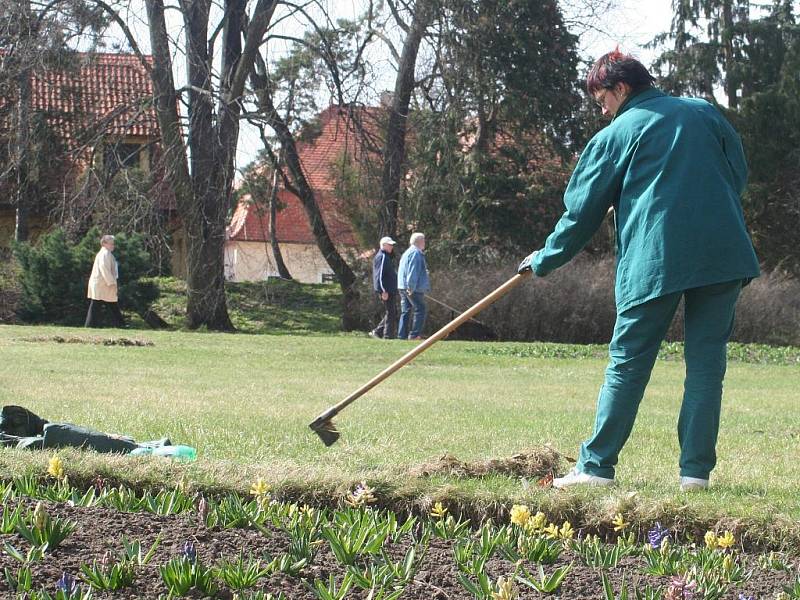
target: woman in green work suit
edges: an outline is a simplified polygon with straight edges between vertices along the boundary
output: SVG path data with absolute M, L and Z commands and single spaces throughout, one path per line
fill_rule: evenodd
M 529 256 L 519 265 L 519 272 L 531 269 L 542 277 L 571 260 L 586 244 L 613 206 L 616 229 L 617 265 L 615 289 L 617 316 L 604 383 L 599 394 L 593 435 L 582 445 L 577 465 L 567 476 L 554 480 L 554 487 L 612 484 L 620 450 L 628 439 L 658 351 L 682 297 L 685 302 L 685 346 L 686 380 L 678 425 L 681 490 L 705 489 L 715 463 L 723 380 L 726 369 L 726 345 L 733 327 L 735 305 L 742 287 L 759 274 L 759 265 L 744 222 L 740 198 L 746 182 L 747 168 L 739 136 L 717 109 L 704 100 L 672 97 L 653 87 L 654 78 L 640 62 L 615 50 L 598 59 L 587 77 L 587 88 L 612 122 L 591 139 L 580 158 L 564 195 L 566 210 L 542 248 Z

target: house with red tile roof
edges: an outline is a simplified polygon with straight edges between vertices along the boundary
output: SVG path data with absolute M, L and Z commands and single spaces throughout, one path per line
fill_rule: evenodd
M 372 151 L 365 149 L 364 140 L 377 130 L 377 111 L 373 109 L 360 109 L 356 118 L 349 107 L 331 106 L 319 115 L 315 134 L 309 140 L 298 143 L 298 152 L 303 170 L 313 190 L 327 229 L 338 250 L 345 255 L 359 253 L 361 246 L 347 213 L 348 199 L 337 196 L 337 183 L 345 154 L 353 162 L 358 162 Z M 225 277 L 231 281 L 255 281 L 278 275 L 271 247 L 269 208 L 247 196 L 240 200 L 228 227 L 225 248 Z M 333 273 L 318 248 L 300 198 L 288 190 L 280 188 L 277 195 L 278 204 L 281 208 L 277 212 L 275 225 L 276 235 L 284 262 L 293 278 L 303 283 L 320 283 L 332 280 Z M 268 169 L 264 168 L 264 176 L 268 177 Z
M 155 163 L 160 137 L 155 111 L 152 106 L 153 92 L 150 75 L 138 57 L 132 54 L 92 53 L 79 53 L 71 57 L 76 63 L 62 68 L 48 67 L 35 69 L 31 76 L 31 115 L 40 115 L 59 148 L 59 156 L 53 157 L 53 173 L 57 181 L 44 183 L 46 187 L 58 186 L 60 194 L 69 195 L 90 163 L 100 170 L 136 167 L 148 172 Z M 13 236 L 14 222 L 14 207 L 7 203 L 8 193 L 0 189 L 0 246 L 7 245 Z M 32 239 L 50 226 L 47 216 L 48 206 L 40 206 L 29 219 Z M 162 200 L 165 211 L 169 211 L 174 203 L 167 192 Z M 10 135 L 8 122 L 0 124 L 0 135 Z M 145 57 L 145 62 L 152 63 L 151 57 Z

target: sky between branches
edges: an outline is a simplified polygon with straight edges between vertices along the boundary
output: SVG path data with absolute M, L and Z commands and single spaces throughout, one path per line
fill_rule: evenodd
M 595 58 L 612 49 L 618 44 L 622 49 L 635 55 L 648 65 L 655 56 L 656 51 L 642 47 L 656 35 L 669 29 L 672 13 L 670 0 L 616 0 L 616 7 L 598 18 L 592 25 L 593 29 L 581 33 L 579 44 L 583 58 Z M 121 14 L 136 39 L 143 53 L 149 53 L 150 46 L 143 0 L 130 0 Z M 254 159 L 263 146 L 256 128 L 245 123 L 241 129 L 237 153 L 237 168 L 243 168 Z M 361 0 L 318 0 L 334 20 L 339 18 L 352 19 L 362 13 L 365 3 Z M 283 35 L 301 36 L 307 25 L 301 18 L 276 12 L 273 23 L 277 22 L 276 31 Z M 387 59 L 382 69 L 379 65 L 379 76 L 374 86 L 378 94 L 381 89 L 389 90 L 393 88 L 394 72 Z M 130 48 L 119 30 L 112 26 L 107 39 L 111 50 L 128 52 Z M 168 10 L 167 15 L 169 33 L 176 38 L 181 35 L 183 24 L 177 10 Z M 173 56 L 176 85 L 182 86 L 185 70 L 182 55 Z M 271 49 L 272 57 L 276 58 L 276 51 Z M 288 41 L 283 49 L 288 52 Z

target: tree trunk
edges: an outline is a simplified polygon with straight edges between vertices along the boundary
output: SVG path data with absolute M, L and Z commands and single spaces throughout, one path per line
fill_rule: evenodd
M 279 185 L 279 178 L 277 168 L 273 173 L 273 179 L 269 199 L 269 233 L 271 248 L 278 272 L 279 276 L 283 279 L 290 280 L 292 279 L 291 275 L 283 260 L 277 236 L 276 220 L 277 216 L 277 200 Z
M 187 245 L 187 326 L 197 328 L 204 325 L 213 330 L 230 331 L 234 329 L 227 312 L 224 284 L 224 220 L 220 222 L 218 205 L 220 200 L 207 177 L 214 167 L 213 158 L 209 150 L 212 146 L 211 111 L 210 101 L 203 97 L 210 84 L 203 77 L 203 66 L 198 64 L 206 42 L 198 49 L 197 39 L 205 30 L 202 20 L 207 18 L 208 2 L 196 2 L 189 8 L 185 8 L 184 17 L 187 30 L 187 65 L 192 85 L 201 84 L 190 93 L 188 138 L 192 151 L 192 176 L 190 172 L 177 107 L 177 95 L 173 80 L 171 54 L 164 16 L 164 0 L 146 0 L 153 59 L 152 78 L 155 96 L 155 107 L 164 149 L 167 177 L 175 195 Z
M 29 0 L 25 0 L 20 4 L 23 14 L 20 23 L 29 32 L 20 42 L 21 67 L 17 79 L 17 84 L 19 96 L 17 106 L 14 149 L 15 175 L 15 223 L 14 238 L 16 242 L 26 242 L 29 237 L 29 220 L 30 206 L 33 202 L 28 169 L 30 137 L 30 114 L 32 98 L 32 84 L 31 80 L 32 72 L 30 65 L 32 58 L 29 54 L 31 49 L 30 29 L 32 17 L 30 4 Z
M 417 0 L 413 20 L 404 42 L 397 73 L 394 92 L 389 110 L 386 137 L 383 153 L 383 167 L 381 188 L 382 202 L 379 218 L 380 236 L 388 235 L 394 238 L 397 234 L 397 227 L 400 187 L 405 156 L 405 147 L 408 115 L 411 95 L 416 84 L 415 77 L 416 59 L 423 35 L 433 15 L 433 11 L 428 0 Z
M 226 0 L 224 6 L 223 43 L 219 90 L 215 93 L 212 77 L 212 56 L 209 52 L 209 19 L 212 0 L 179 0 L 178 7 L 184 19 L 185 51 L 189 89 L 187 140 L 190 159 L 183 141 L 177 109 L 177 94 L 173 80 L 170 42 L 166 30 L 163 0 L 146 0 L 153 59 L 152 77 L 156 99 L 156 111 L 165 151 L 168 177 L 175 194 L 187 241 L 187 323 L 192 329 L 204 325 L 210 329 L 234 330 L 226 308 L 224 277 L 224 250 L 226 218 L 231 198 L 240 109 L 239 104 L 247 77 L 276 5 L 276 0 L 258 0 L 251 21 L 246 28 L 244 49 L 241 40 L 246 18 L 247 0 Z M 215 120 L 213 100 L 216 96 L 219 102 Z
M 724 87 L 728 102 L 729 108 L 734 110 L 738 107 L 737 86 L 737 78 L 732 75 L 732 71 L 736 69 L 734 58 L 734 50 L 733 46 L 734 30 L 732 0 L 724 0 L 723 3 L 721 30 L 721 42 L 725 74 L 724 83 Z

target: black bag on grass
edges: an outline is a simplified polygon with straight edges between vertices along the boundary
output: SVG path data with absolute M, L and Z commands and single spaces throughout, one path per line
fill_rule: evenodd
M 44 427 L 49 422 L 41 418 L 32 412 L 20 406 L 12 405 L 3 406 L 0 415 L 0 432 L 12 436 L 25 437 L 42 436 Z
M 132 438 L 120 435 L 103 433 L 83 427 L 66 423 L 48 423 L 44 428 L 43 448 L 51 448 L 72 447 L 90 449 L 99 452 L 129 453 L 140 446 Z

